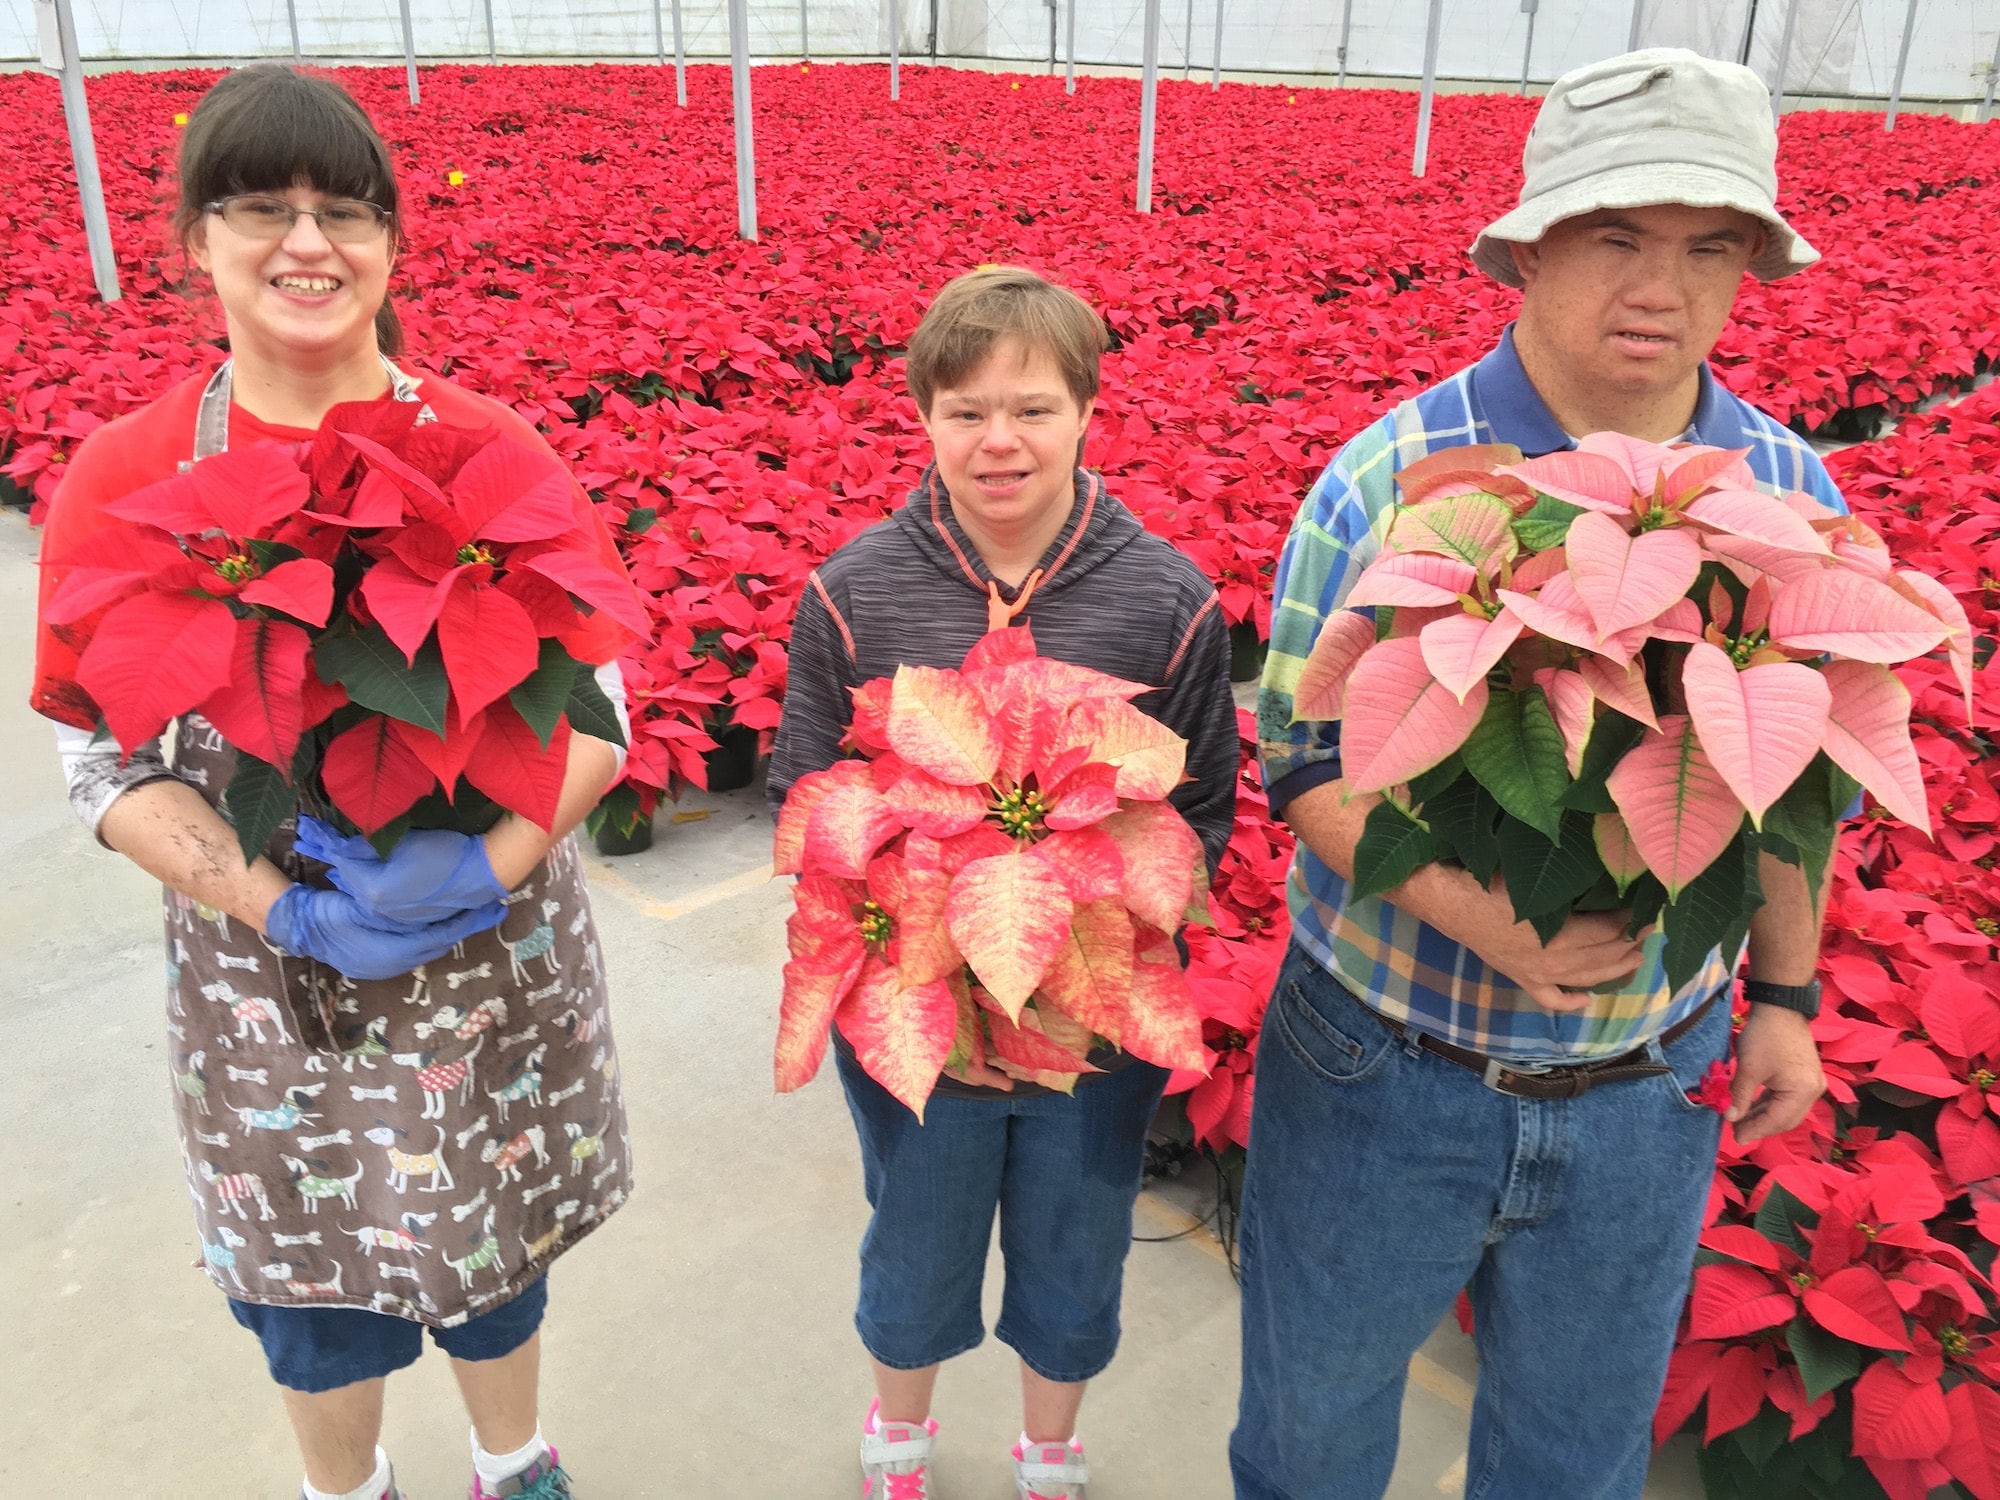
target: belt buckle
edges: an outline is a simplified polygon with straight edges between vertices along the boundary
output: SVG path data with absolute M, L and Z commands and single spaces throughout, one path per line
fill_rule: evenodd
M 1518 1075 L 1530 1074 L 1538 1070 L 1519 1067 L 1504 1063 L 1496 1058 L 1488 1058 L 1482 1077 L 1485 1086 L 1497 1093 L 1510 1094 L 1510 1090 L 1502 1086 L 1502 1075 L 1509 1072 Z

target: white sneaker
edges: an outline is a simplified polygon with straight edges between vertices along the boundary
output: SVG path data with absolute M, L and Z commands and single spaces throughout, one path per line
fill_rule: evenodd
M 1012 1450 L 1018 1500 L 1086 1500 L 1088 1469 L 1080 1439 L 1072 1438 L 1068 1443 L 1016 1444 Z
M 865 1425 L 860 1454 L 864 1480 L 862 1500 L 938 1500 L 929 1482 L 928 1467 L 932 1457 L 937 1424 L 934 1418 L 918 1424 L 879 1420 L 879 1400 L 871 1405 Z

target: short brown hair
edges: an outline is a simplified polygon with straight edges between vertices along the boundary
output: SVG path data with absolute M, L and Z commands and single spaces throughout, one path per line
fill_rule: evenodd
M 192 112 L 181 141 L 178 164 L 179 196 L 172 223 L 176 237 L 185 247 L 207 204 L 235 194 L 283 191 L 302 183 L 329 195 L 370 201 L 390 214 L 389 233 L 399 238 L 399 190 L 388 148 L 362 107 L 338 84 L 274 63 L 257 63 L 228 74 L 205 93 Z M 385 355 L 403 352 L 402 330 L 392 303 L 386 297 L 376 316 L 377 344 Z
M 1076 294 L 1020 267 L 990 266 L 953 278 L 936 296 L 911 339 L 906 358 L 906 382 L 919 409 L 927 415 L 936 392 L 955 386 L 983 362 L 1002 339 L 1017 338 L 1027 352 L 1047 353 L 1059 367 L 1066 387 L 1079 406 L 1096 397 L 1100 386 L 1099 360 L 1109 344 L 1105 326 L 1094 310 Z

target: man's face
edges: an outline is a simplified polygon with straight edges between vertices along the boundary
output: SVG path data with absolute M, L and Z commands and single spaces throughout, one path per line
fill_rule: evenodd
M 1654 205 L 1599 211 L 1558 222 L 1537 243 L 1510 246 L 1525 287 L 1521 321 L 1539 348 L 1562 361 L 1568 379 L 1633 398 L 1665 395 L 1691 380 L 1721 334 L 1746 269 L 1765 244 L 1766 231 L 1759 220 L 1734 209 Z
M 1056 511 L 1066 515 L 1073 499 L 1073 475 L 1080 443 L 1094 403 L 1076 403 L 1054 359 L 1042 351 L 1026 351 L 1011 337 L 997 343 L 987 358 L 952 388 L 938 390 L 922 420 L 932 442 L 939 472 L 961 518 L 990 533 L 1032 532 Z

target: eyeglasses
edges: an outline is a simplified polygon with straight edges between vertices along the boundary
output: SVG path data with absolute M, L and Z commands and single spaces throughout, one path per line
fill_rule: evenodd
M 383 232 L 393 215 L 372 202 L 354 199 L 334 200 L 315 209 L 301 209 L 279 196 L 247 194 L 212 201 L 204 205 L 204 213 L 218 213 L 233 232 L 252 239 L 278 239 L 288 234 L 301 216 L 313 217 L 321 234 L 330 242 L 349 244 L 371 241 Z

